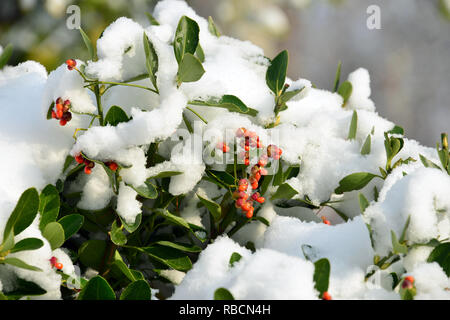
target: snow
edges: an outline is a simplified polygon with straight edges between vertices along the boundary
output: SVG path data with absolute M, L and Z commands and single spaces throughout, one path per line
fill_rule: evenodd
M 418 154 L 440 164 L 436 150 L 422 146 L 416 141 L 405 138 L 403 148 L 391 163 L 411 157 L 417 161 L 396 167 L 385 180 L 376 177 L 363 189 L 338 195 L 333 194 L 341 179 L 354 172 L 378 173 L 386 164 L 384 133 L 392 129 L 395 124 L 378 115 L 371 94 L 369 72 L 361 67 L 347 76 L 354 89 L 346 105 L 339 94 L 314 88 L 307 79 L 287 79 L 291 90 L 305 88 L 287 103 L 288 109 L 280 112 L 280 124 L 270 130 L 264 127 L 274 121 L 274 97 L 266 84 L 265 75 L 269 62 L 262 49 L 249 42 L 210 34 L 207 20 L 197 15 L 184 1 L 165 0 L 158 3 L 153 14 L 160 26 L 142 26 L 128 18 L 119 18 L 108 27 L 97 42 L 98 61 L 77 61 L 78 66 L 85 65 L 87 76 L 106 81 L 123 81 L 146 72 L 142 39 L 145 32 L 157 52 L 159 64 L 157 79 L 159 94 L 138 88 L 112 86 L 102 97 L 105 114 L 113 104 L 122 107 L 131 119 L 116 126 L 98 126 L 97 122 L 73 139 L 75 128 L 88 128 L 90 117 L 74 113 L 72 120 L 63 128 L 54 120 L 46 120 L 48 108 L 58 97 L 71 100 L 73 111 L 84 113 L 97 113 L 95 97 L 84 85 L 82 77 L 64 64 L 49 74 L 39 63 L 28 61 L 16 66 L 6 66 L 0 73 L 0 174 L 5 182 L 0 185 L 0 239 L 7 220 L 22 192 L 29 187 L 35 187 L 40 191 L 48 184 L 67 177 L 62 171 L 66 156 L 84 153 L 87 157 L 100 161 L 115 161 L 122 165 L 118 195 L 113 194 L 108 176 L 100 164 L 96 164 L 90 175 L 81 174 L 69 187 L 70 192 L 81 192 L 78 209 L 89 211 L 100 210 L 112 204 L 122 219 L 131 225 L 143 210 L 133 187 L 142 186 L 147 179 L 166 171 L 178 171 L 182 173 L 170 178 L 169 191 L 174 196 L 185 195 L 179 214 L 192 224 L 204 227 L 209 225 L 203 209 L 198 208 L 198 195 L 212 200 L 227 192 L 202 179 L 206 169 L 221 170 L 224 153 L 218 150 L 213 157 L 209 152 L 220 142 L 233 143 L 236 130 L 242 126 L 256 132 L 265 145 L 275 144 L 283 150 L 283 167 L 299 166 L 299 174 L 287 181 L 297 192 L 296 199 L 307 197 L 317 206 L 329 201 L 350 218 L 346 223 L 329 207 L 314 210 L 298 207 L 283 209 L 268 199 L 278 188 L 270 188 L 265 196 L 267 200 L 257 215 L 266 219 L 270 227 L 255 219 L 230 237 L 221 235 L 201 253 L 189 272 L 164 271 L 163 275 L 177 285 L 172 299 L 212 299 L 217 288 L 225 287 L 238 299 L 318 299 L 313 280 L 314 261 L 327 257 L 331 265 L 329 292 L 334 299 L 399 299 L 399 294 L 392 289 L 391 271 L 401 276 L 412 275 L 416 279 L 417 299 L 449 299 L 449 279 L 438 264 L 426 262 L 432 247 L 417 246 L 386 270 L 377 270 L 371 281 L 364 280 L 373 263 L 374 255 L 386 256 L 392 251 L 391 229 L 399 238 L 409 216 L 410 220 L 405 239 L 409 245 L 426 243 L 432 239 L 443 240 L 450 237 L 450 178 L 444 171 L 423 167 Z M 73 274 L 76 267 L 63 249 L 52 250 L 40 232 L 37 220 L 15 239 L 34 237 L 44 240 L 44 246 L 38 250 L 20 252 L 13 255 L 44 270 L 39 273 L 0 264 L 0 290 L 12 290 L 18 276 L 35 282 L 48 291 L 40 298 L 59 299 L 61 278 L 51 267 L 49 260 L 53 255 L 62 261 L 65 274 Z M 171 45 L 179 19 L 184 14 L 193 19 L 200 25 L 200 43 L 206 56 L 203 65 L 206 72 L 199 81 L 176 86 L 177 63 Z M 218 98 L 225 94 L 236 95 L 248 106 L 259 111 L 257 117 L 233 113 L 221 108 L 190 106 L 209 123 L 202 123 L 195 114 L 185 108 L 190 101 Z M 159 143 L 159 153 L 166 160 L 147 169 L 146 151 L 151 143 Z M 348 133 L 354 110 L 358 116 L 356 139 L 348 140 Z M 358 203 L 358 193 L 364 193 L 370 204 L 362 216 Z M 371 153 L 362 156 L 361 149 L 368 135 L 371 135 Z M 229 260 L 232 252 L 238 252 L 243 259 L 229 267 Z M 194 134 L 185 130 L 183 115 L 193 124 Z M 148 78 L 130 83 L 144 86 L 152 86 Z M 253 253 L 243 246 L 252 241 L 257 250 Z M 366 222 L 371 224 L 374 243 L 372 247 Z M 331 226 L 321 223 L 321 215 L 333 222 Z M 380 192 L 375 200 L 374 187 Z

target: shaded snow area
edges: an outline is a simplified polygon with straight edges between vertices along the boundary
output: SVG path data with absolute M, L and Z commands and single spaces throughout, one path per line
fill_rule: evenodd
M 298 193 L 292 200 L 307 199 L 319 208 L 325 201 L 351 218 L 345 222 L 332 212 L 330 218 L 332 225 L 322 224 L 318 210 L 301 207 L 281 208 L 276 201 L 267 201 L 259 213 L 270 225 L 254 220 L 230 237 L 220 236 L 204 249 L 190 271 L 185 274 L 166 272 L 177 284 L 172 299 L 212 299 L 217 288 L 226 287 L 236 299 L 319 299 L 313 280 L 315 260 L 327 257 L 331 266 L 329 292 L 334 299 L 400 299 L 399 290 L 393 290 L 391 273 L 414 276 L 418 299 L 450 299 L 450 280 L 438 264 L 426 262 L 432 247 L 416 246 L 385 270 L 377 269 L 372 277 L 365 279 L 373 266 L 374 256 L 385 257 L 392 251 L 391 230 L 400 236 L 407 220 L 409 224 L 405 237 L 412 244 L 425 244 L 434 239 L 443 240 L 450 237 L 450 176 L 443 170 L 425 167 L 419 159 L 420 154 L 437 164 L 441 163 L 436 150 L 404 137 L 404 146 L 391 162 L 412 157 L 415 161 L 399 165 L 384 179 L 376 177 L 360 190 L 338 194 L 334 192 L 343 178 L 355 172 L 378 173 L 386 165 L 385 132 L 394 128 L 394 123 L 380 117 L 371 98 L 370 74 L 362 67 L 347 76 L 354 89 L 344 108 L 342 95 L 316 88 L 307 79 L 286 79 L 292 88 L 305 88 L 287 103 L 287 110 L 280 112 L 279 125 L 269 129 L 264 128 L 274 120 L 274 97 L 266 83 L 265 74 L 270 63 L 262 50 L 249 42 L 211 34 L 208 30 L 208 20 L 198 16 L 184 1 L 166 0 L 158 3 L 153 14 L 159 25 L 141 25 L 123 16 L 112 23 L 97 42 L 99 61 L 76 61 L 90 77 L 106 81 L 125 81 L 146 72 L 142 35 L 146 32 L 160 60 L 157 76 L 159 94 L 136 88 L 116 86 L 110 88 L 103 96 L 104 113 L 113 105 L 119 105 L 132 117 L 130 121 L 114 126 L 93 126 L 73 139 L 75 128 L 88 128 L 90 117 L 81 113 L 96 113 L 95 96 L 83 86 L 83 79 L 64 65 L 49 73 L 37 62 L 29 61 L 16 66 L 6 66 L 0 73 L 0 177 L 0 240 L 7 220 L 22 192 L 31 186 L 39 190 L 65 176 L 61 173 L 67 155 L 75 156 L 81 151 L 88 157 L 102 161 L 115 159 L 123 165 L 116 203 L 117 213 L 131 225 L 142 209 L 132 186 L 142 186 L 147 179 L 165 171 L 178 171 L 182 173 L 171 178 L 169 190 L 173 195 L 186 195 L 186 204 L 179 214 L 191 223 L 201 225 L 204 220 L 198 206 L 198 195 L 211 199 L 224 194 L 213 185 L 202 180 L 208 158 L 200 156 L 190 147 L 195 139 L 216 143 L 215 138 L 197 132 L 175 142 L 173 136 L 179 128 L 184 128 L 183 113 L 189 100 L 203 100 L 228 94 L 237 96 L 248 106 L 259 111 L 256 117 L 230 112 L 223 108 L 191 106 L 209 122 L 196 124 L 205 132 L 210 128 L 223 132 L 245 126 L 264 137 L 267 144 L 273 141 L 282 149 L 284 164 L 301 166 L 298 174 L 287 181 Z M 64 264 L 67 275 L 75 272 L 71 260 L 63 250 L 52 251 L 39 229 L 39 217 L 17 238 L 34 237 L 44 240 L 44 246 L 37 250 L 11 254 L 44 271 L 36 272 L 0 264 L 0 289 L 14 288 L 17 277 L 35 282 L 47 291 L 43 299 L 60 299 L 61 276 L 47 262 L 56 255 Z M 203 65 L 206 72 L 199 81 L 177 85 L 174 80 L 179 69 L 171 46 L 178 22 L 183 15 L 195 20 L 200 28 L 200 41 L 205 57 Z M 91 175 L 78 178 L 72 189 L 83 194 L 77 205 L 82 210 L 98 210 L 104 208 L 114 196 L 107 176 L 100 166 L 96 166 Z M 46 119 L 49 105 L 59 97 L 71 100 L 74 113 L 71 121 L 64 126 Z M 161 151 L 169 160 L 147 169 L 145 151 L 155 141 L 161 142 Z M 359 116 L 355 139 L 347 139 L 354 110 Z M 362 216 L 358 201 L 358 193 L 364 194 L 369 203 Z M 367 136 L 371 136 L 371 151 L 367 154 L 360 153 Z M 243 257 L 232 266 L 228 265 L 230 257 L 235 251 Z M 185 112 L 185 116 L 192 122 L 198 120 L 192 112 Z M 245 247 L 250 241 L 255 245 L 255 253 Z M 131 83 L 149 85 L 147 79 Z M 371 224 L 371 237 L 366 224 Z M 269 188 L 269 195 L 277 189 Z

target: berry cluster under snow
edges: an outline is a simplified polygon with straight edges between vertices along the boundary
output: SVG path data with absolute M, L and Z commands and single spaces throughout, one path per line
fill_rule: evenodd
M 233 152 L 234 135 L 221 140 L 208 132 L 237 132 L 243 128 L 252 132 L 267 146 L 272 144 L 280 150 L 277 158 L 284 169 L 293 168 L 296 173 L 280 184 L 271 184 L 263 193 L 238 194 L 259 188 L 256 179 L 233 194 L 241 203 L 251 196 L 258 210 L 246 210 L 248 221 L 234 233 L 235 221 L 206 243 L 190 270 L 162 269 L 159 273 L 175 285 L 171 299 L 213 299 L 217 288 L 225 288 L 237 299 L 316 299 L 324 297 L 314 282 L 315 262 L 325 257 L 331 266 L 327 294 L 334 299 L 400 299 L 402 290 L 414 288 L 414 299 L 450 299 L 450 278 L 442 263 L 429 260 L 431 251 L 450 237 L 450 173 L 444 162 L 449 161 L 447 137 L 442 139 L 441 153 L 404 137 L 395 124 L 379 116 L 371 99 L 369 71 L 359 68 L 347 76 L 352 89 L 350 95 L 319 89 L 306 79 L 286 79 L 285 92 L 299 90 L 281 109 L 274 113 L 275 95 L 267 84 L 266 73 L 271 62 L 260 48 L 248 42 L 213 33 L 207 19 L 200 17 L 183 1 L 166 0 L 158 3 L 152 15 L 159 24 L 143 26 L 123 16 L 108 26 L 96 44 L 98 59 L 86 61 L 74 60 L 48 73 L 38 62 L 28 61 L 16 66 L 5 66 L 0 72 L 0 189 L 0 242 L 8 220 L 24 190 L 34 187 L 40 192 L 49 184 L 64 183 L 70 171 L 78 165 L 85 168 L 64 189 L 65 194 L 78 194 L 73 209 L 86 215 L 109 208 L 116 212 L 123 224 L 132 225 L 139 219 L 144 220 L 155 200 L 141 201 L 139 190 L 151 178 L 166 172 L 178 172 L 168 179 L 167 194 L 183 199 L 177 214 L 184 221 L 211 234 L 209 207 L 201 204 L 219 202 L 229 190 L 219 188 L 207 178 L 208 170 L 224 171 L 224 165 L 214 165 L 213 159 Z M 0 262 L 0 291 L 6 294 L 15 290 L 20 279 L 36 283 L 47 292 L 32 299 L 61 299 L 61 284 L 69 276 L 81 276 L 87 280 L 99 273 L 95 268 L 87 268 L 63 246 L 54 249 L 40 228 L 41 218 L 39 213 L 32 223 L 13 239 L 37 238 L 44 242 L 39 249 L 9 253 L 5 258 L 17 258 L 41 271 L 31 270 Z M 177 82 L 179 62 L 174 54 L 173 41 L 180 20 L 184 15 L 198 23 L 204 73 L 198 81 Z M 98 124 L 96 96 L 81 75 L 106 83 L 101 96 L 104 116 L 112 106 L 120 106 L 129 117 L 128 121 L 104 126 Z M 237 97 L 258 114 L 252 115 L 190 102 L 215 100 L 226 95 Z M 143 38 L 144 32 L 158 57 L 155 87 L 148 78 L 126 82 L 148 71 Z M 345 189 L 344 178 L 355 173 L 369 173 L 375 175 L 360 187 Z M 155 143 L 159 145 L 158 156 L 164 160 L 149 164 L 148 152 Z M 386 144 L 401 147 L 387 164 Z M 195 122 L 195 128 L 180 140 L 176 133 Z M 90 233 L 91 239 L 104 240 L 109 236 L 96 231 Z M 262 158 L 248 159 L 248 173 Z M 242 257 L 231 265 L 230 258 L 234 252 Z M 118 172 L 121 178 L 112 184 L 110 177 Z M 214 154 L 201 150 L 219 145 Z M 281 187 L 291 192 L 288 198 L 283 198 Z M 77 159 L 68 165 L 65 161 L 69 155 Z M 125 82 L 138 86 L 111 85 Z M 200 140 L 200 153 L 194 146 Z M 83 239 L 76 233 L 72 239 Z

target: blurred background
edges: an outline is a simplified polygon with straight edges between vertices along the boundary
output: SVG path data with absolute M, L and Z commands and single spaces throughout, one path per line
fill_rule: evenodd
M 379 114 L 405 128 L 407 136 L 429 146 L 434 146 L 442 132 L 450 132 L 450 0 L 213 0 L 187 0 L 200 16 L 212 16 L 223 34 L 250 41 L 263 48 L 267 57 L 273 57 L 281 50 L 288 49 L 290 58 L 288 75 L 294 79 L 301 77 L 310 80 L 320 88 L 331 89 L 337 64 L 342 61 L 342 77 L 360 66 L 369 69 L 372 81 L 372 98 L 375 102 Z M 145 12 L 150 12 L 158 0 L 0 0 L 0 44 L 4 47 L 9 43 L 14 44 L 13 64 L 32 59 L 40 62 L 50 71 L 70 57 L 87 58 L 87 54 L 78 31 L 66 28 L 67 11 L 68 5 L 75 4 L 81 8 L 81 25 L 92 39 L 97 39 L 105 27 L 120 16 L 127 16 L 143 24 L 149 25 Z M 380 9 L 380 29 L 369 30 L 366 22 L 374 12 L 366 12 L 370 5 L 377 5 Z

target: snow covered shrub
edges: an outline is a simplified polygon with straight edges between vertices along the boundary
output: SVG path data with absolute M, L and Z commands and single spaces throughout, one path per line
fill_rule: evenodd
M 366 69 L 358 69 L 341 82 L 340 65 L 331 91 L 318 89 L 307 79 L 287 79 L 288 54 L 285 50 L 270 60 L 258 46 L 221 35 L 211 19 L 202 19 L 184 1 L 167 0 L 159 2 L 146 28 L 127 18 L 120 18 L 105 29 L 95 46 L 81 29 L 81 33 L 91 57 L 87 62 L 71 59 L 49 74 L 39 63 L 29 61 L 14 67 L 5 65 L 12 48 L 5 49 L 0 59 L 0 170 L 4 183 L 0 185 L 0 298 L 5 299 L 167 299 L 449 299 L 450 173 L 448 138 L 444 133 L 435 151 L 405 137 L 402 129 L 377 115 L 371 96 L 370 77 Z

